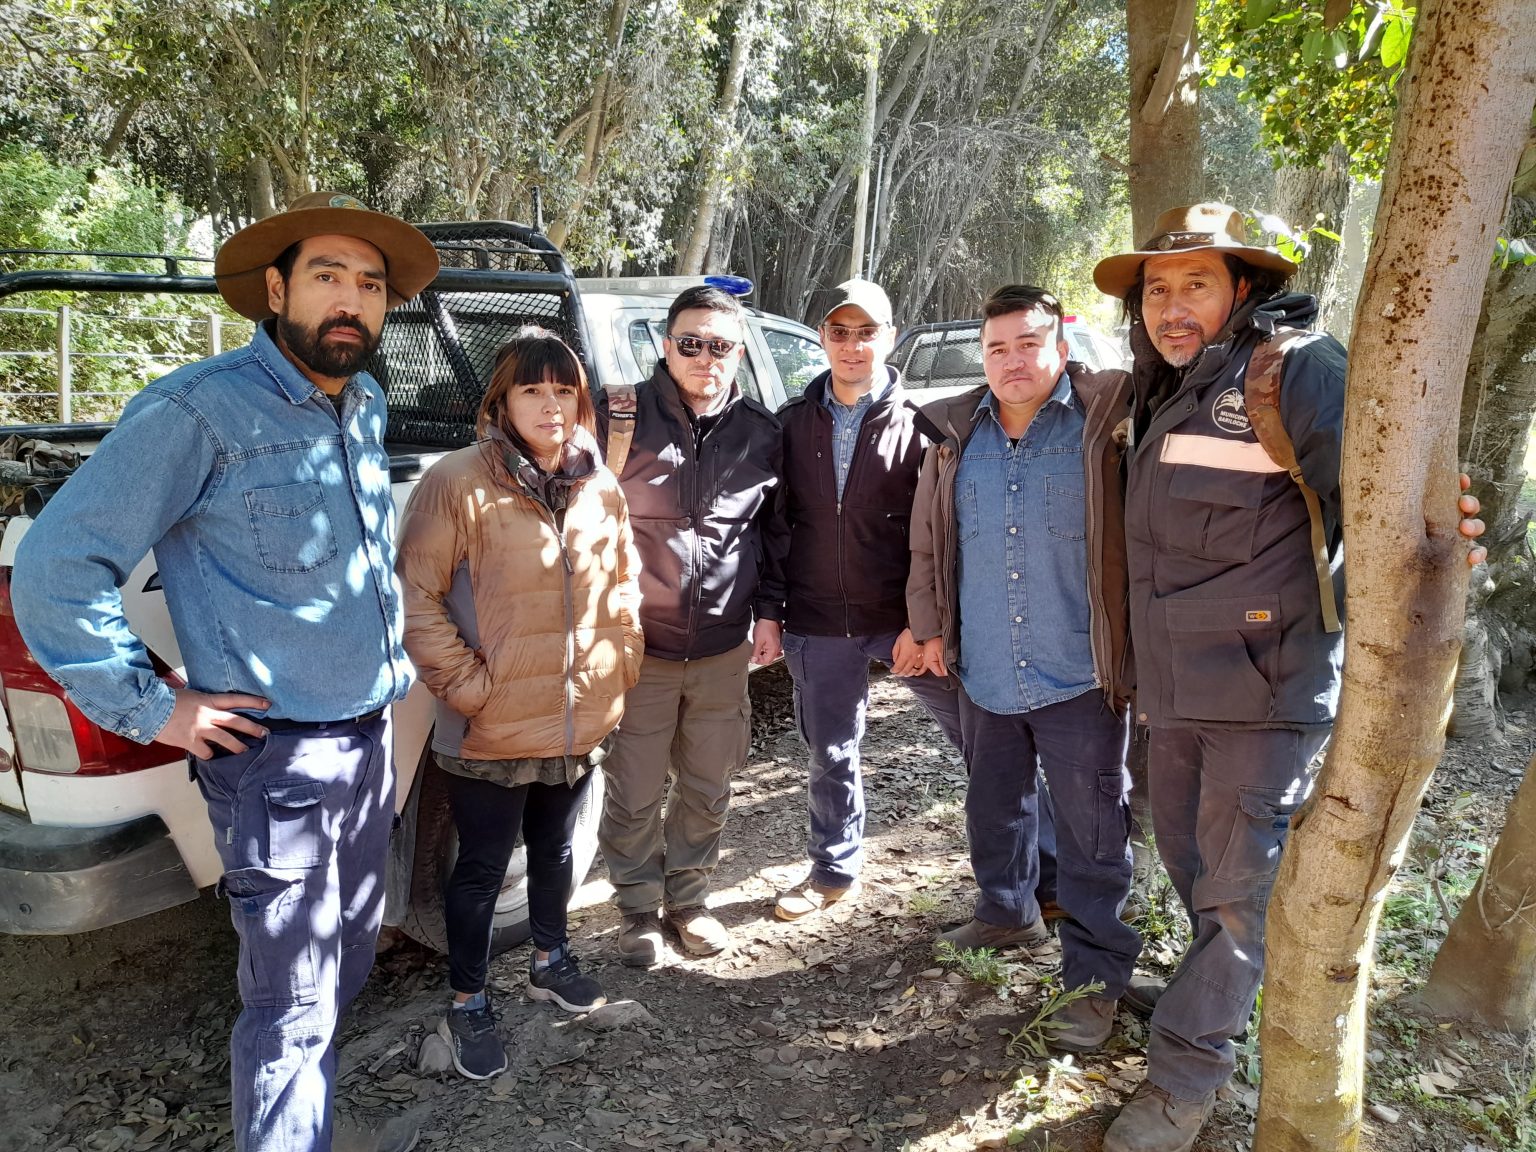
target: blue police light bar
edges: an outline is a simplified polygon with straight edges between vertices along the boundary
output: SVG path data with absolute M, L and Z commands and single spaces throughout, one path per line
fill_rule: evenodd
M 717 288 L 737 297 L 744 297 L 750 295 L 754 289 L 754 284 L 749 278 L 733 275 L 709 275 L 704 278 L 706 286 Z

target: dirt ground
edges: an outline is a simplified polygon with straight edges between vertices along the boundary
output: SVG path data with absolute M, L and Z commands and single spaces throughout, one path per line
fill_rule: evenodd
M 652 972 L 622 968 L 614 955 L 617 923 L 599 861 L 572 908 L 573 948 L 612 998 L 639 1005 L 576 1020 L 522 996 L 528 948 L 514 949 L 491 968 L 511 1069 L 487 1084 L 417 1071 L 417 1056 L 445 1004 L 444 960 L 405 941 L 387 951 L 344 1029 L 339 1051 L 341 1109 L 378 1119 L 409 1111 L 421 1122 L 424 1150 L 736 1149 L 949 1150 L 1001 1147 L 1097 1151 L 1106 1124 L 1143 1074 L 1144 1025 L 1124 1011 L 1107 1052 L 1056 1061 L 1031 1052 L 1031 1024 L 1059 958 L 1052 946 L 1033 958 L 1006 955 L 988 985 L 944 969 L 934 960 L 933 935 L 968 917 L 971 892 L 961 806 L 964 770 L 899 681 L 876 681 L 865 753 L 871 809 L 865 891 L 859 900 L 793 926 L 772 919 L 772 899 L 804 876 L 804 753 L 791 721 L 788 676 L 776 668 L 754 676 L 755 733 L 751 764 L 738 782 L 712 905 L 738 941 L 732 954 L 700 961 L 674 955 Z M 237 1010 L 234 939 L 223 904 L 207 893 L 197 902 L 131 925 L 65 939 L 0 937 L 4 1040 L 0 1053 L 0 1148 L 7 1152 L 229 1149 L 227 1035 Z M 1518 727 L 1508 749 L 1453 747 L 1430 795 L 1416 850 L 1424 868 L 1405 870 L 1403 896 L 1388 908 L 1371 1041 L 1366 1147 L 1377 1151 L 1516 1148 L 1528 1133 L 1530 1072 L 1518 1043 L 1416 1018 L 1405 999 L 1445 923 L 1429 893 L 1492 836 L 1532 748 Z M 1247 1149 L 1258 1092 L 1240 1076 L 1225 1091 L 1198 1151 Z M 1163 971 L 1177 958 L 1178 917 L 1164 891 L 1154 903 L 1143 967 Z M 1250 1044 L 1239 1067 L 1255 1076 Z

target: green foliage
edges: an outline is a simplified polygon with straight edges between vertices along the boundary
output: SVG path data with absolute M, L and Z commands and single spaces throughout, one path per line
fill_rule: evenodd
M 1010 980 L 1019 969 L 1019 965 L 1002 960 L 996 951 L 988 948 L 976 949 L 960 949 L 947 940 L 939 940 L 935 948 L 935 957 L 941 965 L 959 973 L 970 981 L 995 989 L 1000 997 L 1007 998 Z
M 1347 18 L 1332 30 L 1324 28 L 1324 0 L 1217 0 L 1207 12 L 1204 33 L 1210 61 L 1207 84 L 1228 76 L 1245 79 L 1244 97 L 1261 108 L 1265 145 L 1278 163 L 1315 167 L 1336 142 L 1347 148 L 1355 176 L 1375 179 L 1385 161 L 1396 109 L 1396 86 L 1404 68 L 1416 9 L 1395 0 L 1361 0 L 1353 5 Z
M 1051 1035 L 1065 1025 L 1052 1018 L 1068 1005 L 1080 999 L 1102 992 L 1105 988 L 1102 982 L 1095 982 L 1068 990 L 1054 985 L 1047 985 L 1047 995 L 1031 1018 L 1016 1032 L 1011 1034 L 1006 1050 L 1010 1057 L 1032 1056 L 1036 1058 L 1047 1057 Z
M 91 296 L 54 292 L 0 300 L 0 348 L 13 355 L 0 356 L 0 423 L 50 422 L 59 419 L 57 347 L 60 306 L 69 306 L 74 420 L 114 420 L 123 403 L 147 382 L 209 351 L 210 314 L 219 314 L 225 347 L 245 342 L 250 324 L 230 314 L 216 298 Z M 34 149 L 12 144 L 0 148 L 0 249 L 29 248 L 153 253 L 186 251 L 187 231 L 176 201 L 134 180 L 128 171 L 106 167 L 86 168 L 55 162 Z M 82 257 L 0 255 L 0 271 L 38 266 L 87 267 Z M 98 263 L 109 269 L 144 269 L 143 261 L 116 259 Z

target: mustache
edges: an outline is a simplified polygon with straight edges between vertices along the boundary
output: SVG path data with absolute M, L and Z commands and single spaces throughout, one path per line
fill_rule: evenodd
M 317 340 L 330 332 L 340 330 L 349 330 L 355 333 L 365 340 L 370 340 L 373 334 L 360 322 L 344 317 L 335 317 L 321 323 L 316 332 Z
M 1199 334 L 1204 340 L 1205 332 L 1202 326 L 1191 318 L 1175 321 L 1166 321 L 1159 324 L 1156 330 L 1156 335 L 1162 335 L 1172 330 L 1186 330 Z

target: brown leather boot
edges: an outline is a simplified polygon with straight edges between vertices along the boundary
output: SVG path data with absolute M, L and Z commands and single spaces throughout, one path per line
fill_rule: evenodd
M 1106 1133 L 1102 1147 L 1103 1152 L 1190 1152 L 1214 1106 L 1215 1091 L 1196 1101 L 1182 1100 L 1148 1081 L 1143 1081 Z

